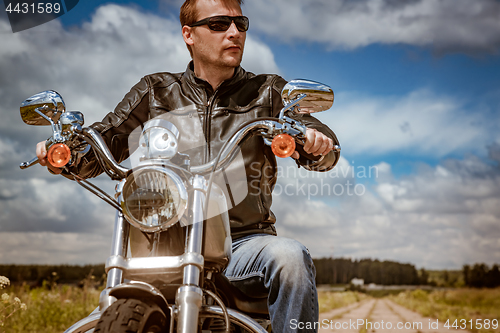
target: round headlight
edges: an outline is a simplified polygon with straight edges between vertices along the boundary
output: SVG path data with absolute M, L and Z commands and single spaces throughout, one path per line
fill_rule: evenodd
M 187 192 L 184 184 L 179 176 L 168 169 L 161 167 L 150 166 L 137 169 L 127 177 L 122 193 L 121 200 L 121 204 L 124 215 L 129 222 L 136 227 L 145 232 L 154 232 L 167 229 L 178 221 L 184 213 L 187 206 Z

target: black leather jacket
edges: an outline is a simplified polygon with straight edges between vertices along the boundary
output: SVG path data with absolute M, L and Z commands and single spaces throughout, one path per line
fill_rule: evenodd
M 222 145 L 241 124 L 255 118 L 277 116 L 282 107 L 280 92 L 287 81 L 276 75 L 257 75 L 247 72 L 240 67 L 236 68 L 232 78 L 223 82 L 214 93 L 210 83 L 195 77 L 191 62 L 185 73 L 174 74 L 168 73 L 158 73 L 145 76 L 131 90 L 117 106 L 113 112 L 108 114 L 101 122 L 90 125 L 100 132 L 118 163 L 129 157 L 128 137 L 132 131 L 148 120 L 159 116 L 173 110 L 185 110 L 184 116 L 193 118 L 191 112 L 196 112 L 207 144 L 190 158 L 193 165 L 205 163 L 215 158 Z M 229 211 L 233 239 L 252 233 L 263 233 L 276 234 L 274 223 L 276 219 L 270 209 L 272 200 L 271 192 L 276 182 L 276 157 L 260 136 L 255 136 L 246 141 L 241 150 L 245 166 L 249 194 L 239 203 Z M 86 178 L 95 177 L 103 171 L 91 150 L 70 170 Z M 339 158 L 339 153 L 331 151 L 319 163 L 302 156 L 296 163 L 309 170 L 326 171 L 334 167 Z M 303 115 L 296 118 L 308 127 L 316 129 L 333 139 L 334 144 L 339 144 L 335 134 L 325 125 L 310 115 Z M 183 132 L 192 134 L 197 130 L 187 123 L 179 128 L 182 138 Z

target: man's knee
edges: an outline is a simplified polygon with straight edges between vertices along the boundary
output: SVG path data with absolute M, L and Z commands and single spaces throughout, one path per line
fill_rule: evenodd
M 299 242 L 295 240 L 286 238 L 279 238 L 267 249 L 271 252 L 270 255 L 277 266 L 284 270 L 292 272 L 296 271 L 300 274 L 300 270 L 313 271 L 314 273 L 314 267 L 312 259 L 307 248 Z

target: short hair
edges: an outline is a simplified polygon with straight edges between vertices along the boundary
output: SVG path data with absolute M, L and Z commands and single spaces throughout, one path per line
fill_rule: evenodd
M 196 10 L 196 6 L 197 0 L 186 0 L 181 7 L 180 12 L 180 17 L 179 15 L 181 26 L 183 27 L 187 25 L 188 26 L 196 22 L 198 14 Z M 243 0 L 217 0 L 228 6 L 230 2 L 235 1 L 241 6 L 243 4 Z M 186 45 L 192 58 L 193 54 L 190 46 Z
M 185 0 L 185 1 L 181 7 L 180 12 L 180 20 L 181 26 L 190 25 L 196 22 L 197 18 L 197 14 L 196 7 L 197 0 Z M 243 4 L 243 0 L 217 0 L 223 3 L 228 5 L 231 2 L 236 1 L 240 6 Z

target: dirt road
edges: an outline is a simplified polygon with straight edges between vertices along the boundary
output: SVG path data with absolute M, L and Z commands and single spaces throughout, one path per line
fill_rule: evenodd
M 438 321 L 434 319 L 423 317 L 417 313 L 409 310 L 387 299 L 372 299 L 367 301 L 356 303 L 352 305 L 320 314 L 320 333 L 340 332 L 345 333 L 372 333 L 393 332 L 416 333 L 445 333 L 454 332 L 467 333 L 470 331 L 462 330 L 448 329 L 443 326 L 444 322 Z

